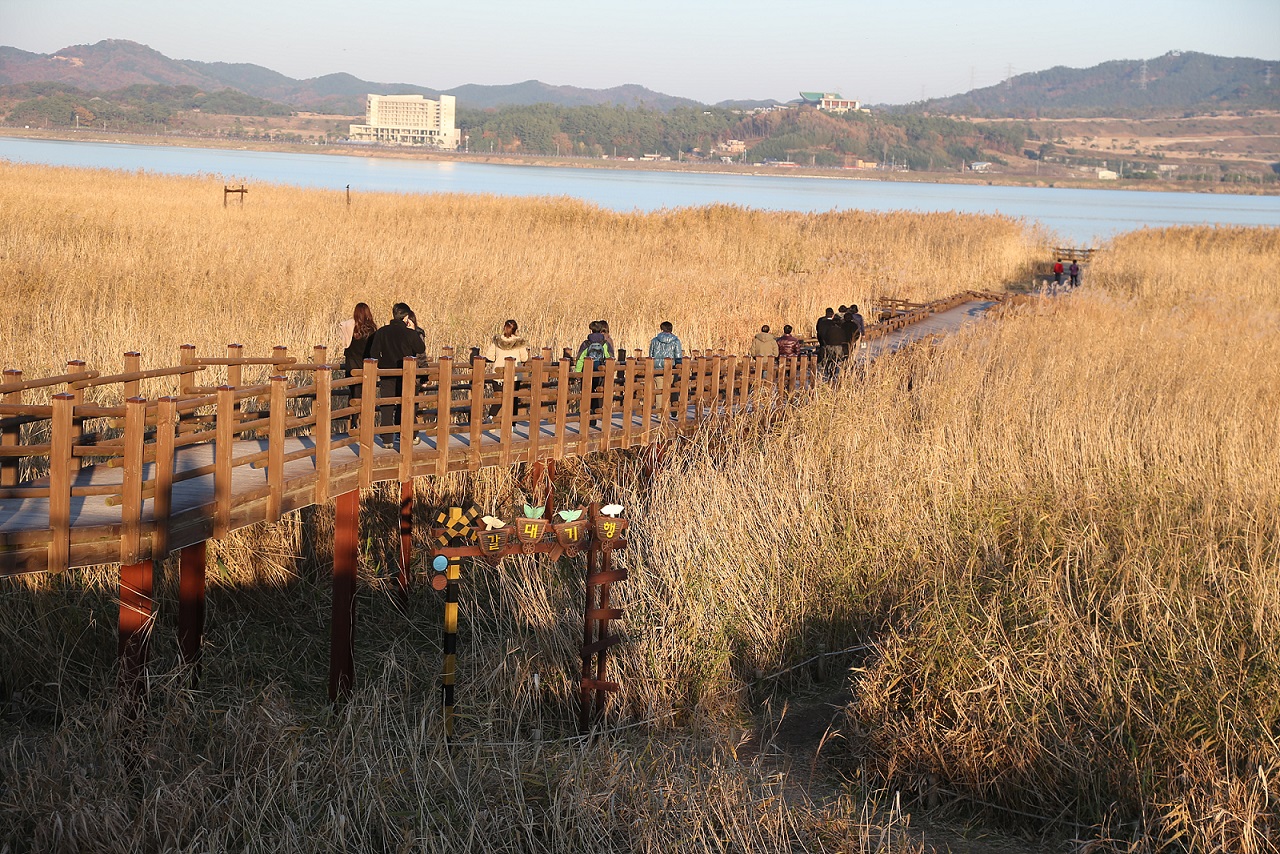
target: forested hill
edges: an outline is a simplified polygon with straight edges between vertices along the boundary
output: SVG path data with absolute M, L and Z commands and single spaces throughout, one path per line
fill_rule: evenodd
M 366 81 L 345 72 L 299 80 L 255 64 L 174 60 L 148 46 L 125 40 L 104 40 L 92 45 L 74 45 L 52 54 L 38 54 L 0 45 L 0 85 L 58 83 L 84 91 L 100 92 L 117 91 L 133 86 L 193 86 L 209 93 L 228 88 L 297 109 L 348 115 L 363 114 L 367 93 L 438 95 L 442 93 L 456 95 L 461 103 L 474 108 L 547 103 L 563 106 L 614 105 L 666 110 L 697 103 L 690 99 L 666 95 L 635 84 L 602 89 L 556 86 L 533 80 L 507 85 L 468 85 L 442 90 L 411 84 Z
M 1082 69 L 1061 66 L 1042 71 L 1017 75 L 1002 83 L 946 98 L 930 99 L 900 109 L 975 116 L 1027 118 L 1084 117 L 1143 117 L 1184 112 L 1280 108 L 1280 62 L 1249 58 L 1229 58 L 1200 53 L 1173 51 L 1155 59 L 1141 60 L 1117 60 Z

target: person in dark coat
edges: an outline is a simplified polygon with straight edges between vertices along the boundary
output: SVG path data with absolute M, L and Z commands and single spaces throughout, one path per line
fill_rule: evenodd
M 369 356 L 378 360 L 378 369 L 383 370 L 389 369 L 402 370 L 404 357 L 414 357 L 425 353 L 424 332 L 417 327 L 413 320 L 414 314 L 406 303 L 397 303 L 392 307 L 392 321 L 379 329 L 371 342 Z M 402 392 L 401 376 L 381 378 L 379 385 L 379 398 L 384 399 L 398 397 Z M 400 406 L 396 404 L 384 404 L 379 407 L 381 427 L 394 426 L 400 424 Z
M 801 346 L 801 341 L 793 333 L 793 327 L 788 324 L 783 327 L 784 334 L 777 339 L 777 344 L 779 355 L 783 357 L 793 356 L 798 354 Z
M 365 302 L 358 302 L 354 308 L 352 317 L 343 321 L 339 326 L 343 347 L 343 365 L 344 373 L 347 378 L 352 377 L 354 371 L 362 369 L 364 359 L 369 357 L 369 350 L 378 327 L 370 308 Z M 362 392 L 362 384 L 357 384 L 347 388 L 351 406 L 360 399 Z M 351 416 L 351 428 L 358 426 L 358 416 Z
M 851 356 L 865 333 L 865 320 L 859 311 L 859 307 L 855 304 L 850 306 L 843 317 L 842 328 L 846 342 L 847 354 Z
M 823 318 L 818 319 L 816 326 L 816 334 L 819 344 L 819 364 L 825 375 L 830 376 L 838 367 L 845 354 L 845 344 L 844 333 L 841 320 L 836 317 L 834 309 L 828 307 Z

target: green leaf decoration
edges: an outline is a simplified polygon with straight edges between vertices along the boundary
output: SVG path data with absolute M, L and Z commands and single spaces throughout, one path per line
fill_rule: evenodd
M 541 506 L 535 507 L 527 504 L 523 505 L 525 518 L 534 519 L 539 519 L 543 517 L 546 509 L 545 506 Z
M 576 521 L 582 517 L 584 511 L 581 508 L 576 510 L 563 510 L 558 512 L 557 514 L 563 521 L 567 523 Z

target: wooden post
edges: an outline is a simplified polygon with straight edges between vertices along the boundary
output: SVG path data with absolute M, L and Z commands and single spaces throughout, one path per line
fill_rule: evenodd
M 135 351 L 125 352 L 123 359 L 123 372 L 128 373 L 133 373 L 141 371 L 140 353 Z M 123 395 L 127 399 L 141 396 L 141 380 L 132 380 L 123 383 Z
M 400 483 L 401 489 L 399 521 L 400 559 L 399 569 L 397 578 L 401 605 L 407 607 L 411 581 L 413 514 L 415 495 L 414 483 L 412 479 Z
M 287 411 L 286 407 L 287 377 L 280 375 L 270 377 L 270 404 L 268 432 L 267 467 L 268 492 L 266 511 L 267 522 L 274 522 L 279 520 L 281 513 L 284 478 L 284 465 Z
M 483 422 L 485 415 L 485 384 L 486 362 L 482 357 L 476 357 L 472 362 L 472 369 L 470 385 L 470 442 L 469 455 L 471 468 L 476 469 L 480 468 Z
M 243 378 L 243 366 L 239 364 L 228 364 L 226 368 L 226 384 L 238 389 L 244 385 Z M 228 343 L 227 348 L 227 356 L 228 360 L 244 358 L 243 345 L 238 343 Z M 242 406 L 239 400 L 235 400 L 232 408 L 230 418 L 236 427 L 242 419 L 241 416 Z M 233 433 L 239 438 L 239 431 L 233 428 Z
M 589 441 L 591 416 L 590 412 L 594 398 L 591 388 L 594 371 L 594 361 L 587 358 L 583 363 L 579 420 L 579 436 L 577 446 L 577 456 L 585 456 L 590 452 Z
M 313 352 L 312 363 L 316 365 L 322 365 L 327 364 L 327 345 L 318 344 L 313 346 Z
M 624 365 L 624 377 L 622 415 L 622 446 L 628 448 L 632 447 L 634 438 L 634 429 L 637 361 L 631 360 Z
M 741 375 L 739 379 L 739 388 L 737 397 L 739 410 L 745 414 L 746 406 L 751 402 L 750 393 L 750 382 L 755 360 L 749 356 L 743 356 L 740 362 Z
M 314 498 L 315 505 L 322 505 L 328 503 L 330 486 L 333 427 L 332 420 L 332 368 L 326 364 L 318 361 L 313 380 L 316 396 L 314 405 L 315 423 L 313 430 L 313 439 L 315 443 L 315 460 L 317 476 Z
M 191 344 L 182 344 L 179 349 L 179 365 L 184 366 L 194 365 L 196 358 L 196 346 Z M 190 395 L 195 384 L 193 373 L 184 373 L 179 375 L 178 385 L 179 395 Z
M 531 464 L 535 463 L 539 458 L 541 439 L 541 425 L 543 413 L 543 401 L 546 378 L 545 370 L 546 360 L 544 356 L 539 356 L 531 359 L 530 386 L 530 403 L 528 413 L 528 423 L 529 447 L 527 461 Z
M 233 467 L 235 418 L 234 414 L 235 390 L 232 386 L 224 385 L 217 389 L 217 408 L 215 430 L 214 492 L 215 508 L 213 534 L 214 539 L 225 537 L 230 528 L 230 517 Z
M 571 365 L 567 359 L 563 359 L 558 362 L 557 373 L 556 406 L 554 419 L 556 440 L 554 456 L 561 459 L 565 456 L 567 436 L 568 407 Z
M 0 457 L 0 487 L 9 487 L 16 486 L 19 480 L 19 458 Z M 11 423 L 4 426 L 0 433 L 0 446 L 10 447 L 21 443 L 21 424 Z M 6 369 L 3 372 L 3 380 L 5 384 L 22 382 L 22 370 Z M 5 393 L 3 402 L 7 404 L 22 404 L 23 394 L 21 389 Z
M 515 358 L 508 357 L 504 360 L 502 368 L 503 374 L 499 424 L 500 464 L 505 467 L 512 464 L 512 446 L 514 442 L 514 421 L 516 373 Z
M 400 417 L 399 443 L 400 447 L 399 460 L 399 478 L 401 482 L 410 481 L 413 475 L 413 445 L 415 432 L 417 364 L 415 356 L 405 356 L 402 362 L 401 377 Z
M 167 396 L 159 399 L 157 406 L 155 454 L 155 493 L 153 501 L 153 531 L 151 552 L 153 559 L 164 559 L 168 552 L 168 546 L 175 458 L 175 429 L 177 418 L 175 397 Z
M 615 381 L 617 373 L 617 363 L 612 360 L 605 361 L 605 366 L 602 370 L 602 393 L 599 450 L 609 450 L 612 434 L 614 403 Z
M 678 429 L 683 429 L 689 420 L 689 412 L 692 376 L 692 359 L 684 358 L 680 367 L 680 383 L 681 387 L 677 399 L 677 412 L 676 417 Z
M 123 441 L 123 476 L 121 506 L 120 561 L 124 565 L 138 564 L 141 554 L 141 529 L 143 498 L 143 475 L 145 436 L 146 399 L 131 396 L 126 402 L 126 412 Z
M 207 543 L 203 541 L 180 549 L 179 566 L 179 587 L 178 632 L 180 654 L 183 665 L 192 668 L 194 678 L 197 682 L 200 677 L 206 603 L 206 585 L 205 580 Z
M 439 478 L 445 476 L 448 472 L 452 399 L 453 361 L 452 356 L 442 355 L 438 362 L 439 379 L 437 384 L 436 463 L 436 473 Z
M 275 345 L 272 351 L 273 367 L 277 368 L 289 364 L 288 346 L 284 345 Z
M 348 695 L 354 683 L 354 631 L 356 616 L 356 587 L 359 535 L 358 524 L 360 505 L 359 489 L 355 489 L 338 496 L 336 503 L 329 686 L 329 697 L 332 702 Z
M 719 417 L 720 411 L 721 376 L 722 364 L 722 355 L 718 352 L 712 356 L 711 372 L 708 391 L 710 410 L 710 417 Z
M 153 610 L 153 561 L 147 560 L 128 565 L 122 565 L 120 569 L 120 601 L 118 623 L 119 684 L 122 690 L 134 692 L 145 688 L 144 676 L 149 653 L 150 627 Z
M 642 407 L 643 428 L 641 442 L 647 446 L 651 441 L 653 422 L 653 409 L 655 394 L 655 382 L 653 360 L 646 357 L 640 361 L 643 373 L 642 388 L 644 396 Z
M 51 534 L 48 567 L 54 574 L 68 569 L 70 557 L 70 525 L 72 464 L 72 424 L 74 416 L 75 395 L 67 393 L 59 393 L 52 396 L 49 517 Z
M 372 485 L 374 429 L 378 387 L 378 364 L 376 359 L 364 359 L 362 370 L 362 387 L 360 423 L 359 427 L 361 464 L 359 476 L 359 487 L 366 488 Z
M 71 439 L 72 445 L 80 444 L 83 433 L 83 423 L 81 419 L 73 415 L 71 430 Z M 87 364 L 82 360 L 73 359 L 66 363 L 66 373 L 74 373 L 84 371 Z M 84 399 L 84 389 L 70 389 L 75 404 L 81 404 Z M 70 462 L 71 472 L 79 471 L 83 465 L 83 458 L 73 456 Z

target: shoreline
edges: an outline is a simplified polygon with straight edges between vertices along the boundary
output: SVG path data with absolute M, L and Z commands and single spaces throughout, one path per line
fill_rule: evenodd
M 602 169 L 699 174 L 729 174 L 765 177 L 799 177 L 816 179 L 1102 190 L 1122 190 L 1252 196 L 1280 196 L 1280 185 L 1269 187 L 1207 182 L 1182 182 L 1137 180 L 1102 181 L 1082 178 L 1043 178 L 1018 174 L 988 173 L 964 175 L 954 172 L 903 172 L 805 167 L 782 168 L 744 164 L 726 164 L 608 160 L 579 157 L 424 151 L 352 145 L 236 140 L 217 137 L 163 135 L 122 132 L 41 130 L 0 127 L 0 137 L 72 142 L 85 141 L 130 145 L 317 154 L 401 160 L 417 160 L 551 168 Z

